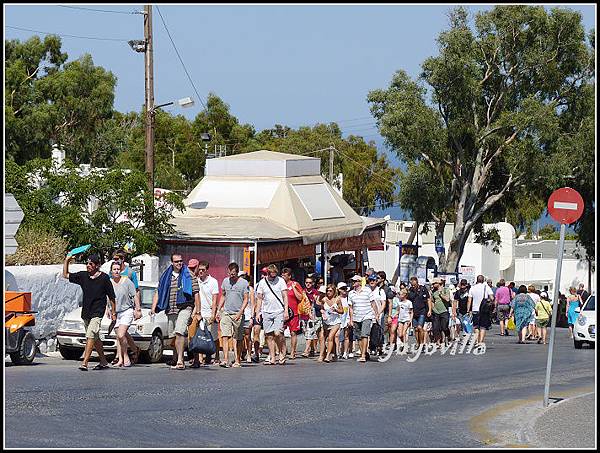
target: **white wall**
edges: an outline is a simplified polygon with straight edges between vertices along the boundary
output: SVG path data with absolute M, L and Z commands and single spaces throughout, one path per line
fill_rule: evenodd
M 554 284 L 556 273 L 556 260 L 552 259 L 541 259 L 519 258 L 515 260 L 515 268 L 513 280 L 517 283 L 525 284 L 545 281 L 549 282 L 552 287 Z M 578 283 L 583 283 L 587 289 L 588 283 L 588 269 L 587 262 L 574 259 L 563 259 L 561 272 L 560 289 L 561 293 L 567 293 L 568 287 L 573 286 L 577 287 Z M 596 291 L 596 274 L 592 271 L 592 292 Z
M 69 282 L 62 277 L 62 265 L 46 265 L 42 266 L 5 266 L 5 290 L 32 292 L 32 310 L 39 312 L 35 314 L 36 323 L 31 331 L 37 339 L 55 336 L 57 330 L 65 315 L 77 307 L 82 298 L 82 291 L 80 286 Z M 72 264 L 69 269 L 72 273 L 85 270 L 86 266 L 82 264 Z

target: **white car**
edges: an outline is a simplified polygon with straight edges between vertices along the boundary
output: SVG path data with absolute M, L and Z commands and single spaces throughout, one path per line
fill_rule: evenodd
M 574 348 L 578 349 L 582 348 L 583 343 L 588 343 L 591 347 L 595 347 L 595 331 L 596 323 L 595 300 L 595 295 L 591 295 L 586 301 L 580 311 L 578 308 L 579 315 L 573 329 Z
M 139 286 L 141 298 L 142 316 L 139 320 L 134 321 L 129 328 L 129 332 L 136 344 L 141 350 L 140 359 L 154 363 L 161 361 L 164 349 L 171 349 L 171 340 L 175 337 L 168 329 L 167 317 L 163 311 L 151 318 L 150 313 L 153 295 L 158 284 L 151 282 L 140 282 Z M 81 306 L 66 315 L 57 332 L 57 341 L 61 355 L 67 360 L 79 360 L 83 354 L 86 342 L 84 324 L 81 318 Z M 116 352 L 116 334 L 113 329 L 110 335 L 106 334 L 111 321 L 106 315 L 101 321 L 100 336 L 105 352 Z

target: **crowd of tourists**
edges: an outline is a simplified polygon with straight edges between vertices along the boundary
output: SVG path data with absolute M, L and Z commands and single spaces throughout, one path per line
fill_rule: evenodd
M 441 348 L 464 335 L 475 334 L 475 348 L 484 345 L 486 333 L 497 320 L 502 337 L 515 330 L 518 344 L 531 341 L 546 345 L 552 307 L 547 288 L 538 289 L 533 285 L 519 285 L 501 279 L 495 284 L 480 274 L 472 286 L 464 279 L 447 281 L 443 275 L 434 278 L 428 287 L 413 276 L 408 282 L 389 283 L 385 272 L 368 268 L 364 275 L 356 273 L 347 280 L 325 285 L 322 275 L 302 273 L 303 281 L 294 280 L 298 273 L 287 267 L 279 268 L 274 264 L 264 267 L 257 283 L 233 261 L 228 266 L 228 276 L 220 283 L 210 275 L 210 262 L 192 258 L 186 263 L 180 254 L 172 254 L 170 266 L 162 273 L 153 299 L 150 315 L 163 311 L 167 314 L 169 332 L 175 335 L 173 360 L 167 363 L 173 369 L 198 368 L 202 366 L 241 367 L 244 362 L 284 366 L 289 359 L 310 358 L 322 363 L 354 359 L 361 364 L 392 352 L 405 354 L 422 346 Z M 83 288 L 82 317 L 85 323 L 87 343 L 80 369 L 86 371 L 93 348 L 97 351 L 101 361 L 94 369 L 109 368 L 99 336 L 101 318 L 106 315 L 114 321 L 118 350 L 112 366 L 128 367 L 137 361 L 138 350 L 127 328 L 142 315 L 137 274 L 125 262 L 126 252 L 118 249 L 113 255 L 109 276 L 100 271 L 100 258 L 94 254 L 88 259 L 86 272 L 68 273 L 71 256 L 65 259 L 62 275 Z M 188 337 L 199 328 L 209 332 L 216 346 L 214 354 L 193 353 L 184 358 Z M 575 309 L 583 303 L 587 292 L 570 288 L 565 311 L 571 333 L 577 314 Z M 298 336 L 304 336 L 306 346 L 302 352 L 298 351 Z M 286 343 L 286 332 L 290 338 L 290 351 Z

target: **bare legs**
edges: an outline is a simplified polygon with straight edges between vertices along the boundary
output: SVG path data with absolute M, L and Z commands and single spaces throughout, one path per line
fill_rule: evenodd
M 117 333 L 117 355 L 118 361 L 115 366 L 125 366 L 127 367 L 131 365 L 131 362 L 127 351 L 128 343 L 127 334 L 128 326 L 124 324 L 120 324 L 118 328 Z

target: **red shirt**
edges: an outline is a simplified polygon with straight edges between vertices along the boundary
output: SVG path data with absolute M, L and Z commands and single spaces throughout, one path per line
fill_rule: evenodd
M 294 314 L 298 315 L 298 307 L 299 301 L 297 298 L 293 289 L 295 287 L 298 293 L 302 294 L 303 289 L 299 283 L 291 280 L 287 283 L 288 295 L 288 306 L 293 310 Z

